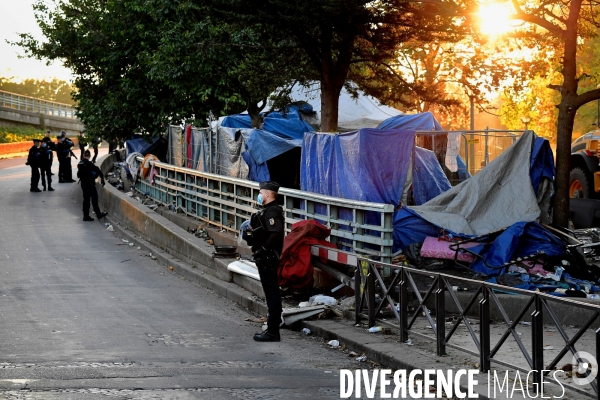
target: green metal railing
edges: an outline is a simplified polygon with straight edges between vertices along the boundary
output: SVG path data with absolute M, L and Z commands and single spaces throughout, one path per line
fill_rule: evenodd
M 139 191 L 146 194 L 159 203 L 226 231 L 237 233 L 241 224 L 257 211 L 256 200 L 259 190 L 258 183 L 246 180 L 202 172 L 186 168 L 177 167 L 161 162 L 154 162 L 155 173 L 153 184 L 140 178 L 135 185 Z M 283 205 L 287 232 L 291 231 L 291 224 L 306 219 L 315 219 L 331 229 L 330 241 L 341 249 L 379 259 L 384 262 L 392 261 L 393 205 L 348 200 L 297 190 L 283 188 L 279 191 L 278 202 Z

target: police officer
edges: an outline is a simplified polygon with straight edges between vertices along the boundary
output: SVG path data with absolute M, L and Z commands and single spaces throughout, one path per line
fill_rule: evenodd
M 78 170 L 77 175 L 80 180 L 81 187 L 83 194 L 83 221 L 93 221 L 94 219 L 89 215 L 90 201 L 98 219 L 101 219 L 108 214 L 105 212 L 101 212 L 98 205 L 98 194 L 95 185 L 96 178 L 100 176 L 102 186 L 106 185 L 102 171 L 90 161 L 91 154 L 89 150 L 85 150 L 83 157 L 77 166 Z
M 43 189 L 43 191 L 53 191 L 55 190 L 51 185 L 52 181 L 51 174 L 52 176 L 51 169 L 53 154 L 52 148 L 48 144 L 54 145 L 53 141 L 45 141 L 42 139 L 40 150 L 41 154 L 40 167 L 41 178 Z
M 92 146 L 94 153 L 94 155 L 91 161 L 96 164 L 96 160 L 98 155 L 98 148 L 101 141 L 99 138 L 93 138 L 91 144 L 92 142 Z
M 34 145 L 30 148 L 26 164 L 31 167 L 30 192 L 42 192 L 38 187 L 40 177 L 40 173 L 39 169 L 41 165 L 42 153 L 40 148 L 41 146 L 41 139 L 33 139 Z
M 72 178 L 71 156 L 77 158 L 73 153 L 71 149 L 74 145 L 74 144 L 70 139 L 66 137 L 66 133 L 63 131 L 61 135 L 57 136 L 58 142 L 56 145 L 56 150 L 59 162 L 59 183 L 69 183 L 76 182 Z
M 42 148 L 44 143 L 46 143 L 46 148 L 50 149 L 51 150 L 49 167 L 50 175 L 54 175 L 55 174 L 51 172 L 51 168 L 53 163 L 53 152 L 56 151 L 56 145 L 52 140 L 50 137 L 51 131 L 47 130 L 43 139 L 42 137 Z
M 282 251 L 284 238 L 284 220 L 282 207 L 275 202 L 280 185 L 272 181 L 260 182 L 260 193 L 256 202 L 263 206 L 261 210 L 252 215 L 250 222 L 253 233 L 252 250 L 266 298 L 268 310 L 267 330 L 254 335 L 254 340 L 266 342 L 280 341 L 279 327 L 281 320 L 282 306 L 278 280 L 278 274 L 279 258 Z
M 85 139 L 85 134 L 82 130 L 79 134 L 78 140 L 78 144 L 80 151 L 80 158 L 83 159 L 83 155 L 85 150 L 85 146 L 88 144 L 86 138 Z

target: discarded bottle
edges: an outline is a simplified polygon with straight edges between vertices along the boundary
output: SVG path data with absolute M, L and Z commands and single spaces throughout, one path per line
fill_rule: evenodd
M 380 326 L 375 326 L 368 329 L 369 334 L 370 333 L 374 333 L 382 331 L 384 329 Z
M 466 291 L 469 289 L 458 286 L 452 286 L 453 291 L 457 292 L 458 291 Z

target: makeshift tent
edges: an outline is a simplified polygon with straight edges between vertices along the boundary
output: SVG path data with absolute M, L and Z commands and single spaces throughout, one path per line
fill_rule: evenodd
M 300 181 L 302 190 L 349 199 L 398 205 L 408 203 L 408 188 L 413 185 L 414 200 L 419 204 L 433 198 L 451 187 L 432 151 L 414 147 L 415 131 L 389 129 L 362 129 L 358 131 L 340 134 L 310 133 L 305 134 L 303 145 Z
M 296 139 L 301 140 L 305 132 L 314 131 L 312 127 L 301 118 L 299 107 L 295 105 L 290 105 L 282 112 L 273 112 L 269 113 L 264 117 L 263 130 L 273 135 L 288 139 Z M 222 127 L 237 128 L 252 128 L 250 116 L 246 114 L 237 114 L 221 118 L 218 124 Z
M 156 138 L 150 143 L 144 138 L 139 135 L 134 135 L 133 137 L 125 142 L 126 154 L 127 155 L 134 153 L 139 153 L 143 155 L 152 154 L 156 156 L 160 161 L 166 162 L 167 158 L 168 144 L 166 138 L 162 136 Z
M 552 235 L 540 234 L 537 226 L 525 223 L 536 221 L 545 223 L 550 221 L 549 200 L 553 190 L 554 164 L 548 141 L 537 137 L 532 131 L 527 131 L 517 142 L 473 177 L 420 206 L 404 207 L 397 211 L 394 217 L 394 250 L 403 249 L 413 243 L 421 243 L 428 236 L 438 237 L 443 232 L 459 237 L 466 237 L 484 235 L 497 230 L 512 227 L 501 239 L 501 244 L 495 247 L 505 249 L 502 259 L 506 262 L 512 258 L 531 254 L 524 254 L 535 246 L 522 244 L 523 239 L 542 248 L 550 255 L 562 254 L 563 248 L 551 239 Z M 499 273 L 477 262 L 472 268 L 486 274 Z
M 340 132 L 352 131 L 364 128 L 375 128 L 382 122 L 391 117 L 403 114 L 402 112 L 394 108 L 383 105 L 375 98 L 357 90 L 359 96 L 355 97 L 343 87 L 339 99 L 338 128 Z M 319 83 L 315 82 L 306 87 L 299 84 L 295 85 L 290 92 L 290 96 L 293 101 L 304 102 L 309 103 L 320 118 L 321 112 L 321 92 Z M 264 111 L 269 110 L 268 105 Z M 352 82 L 350 85 L 355 86 Z
M 380 123 L 376 128 L 383 129 L 396 129 L 422 131 L 445 131 L 430 111 L 417 114 L 409 115 L 399 115 L 391 117 Z

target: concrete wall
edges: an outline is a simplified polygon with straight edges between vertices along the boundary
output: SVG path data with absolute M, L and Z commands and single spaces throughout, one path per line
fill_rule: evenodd
M 49 129 L 56 131 L 60 131 L 64 130 L 67 134 L 73 136 L 84 130 L 84 126 L 79 120 L 48 115 L 9 108 L 4 107 L 0 107 L 0 125 L 7 126 L 33 126 L 44 130 Z
M 26 142 L 4 143 L 0 143 L 0 156 L 13 154 L 24 153 L 28 152 L 33 145 L 33 141 L 24 141 Z M 78 145 L 78 141 L 77 137 L 70 137 L 74 144 L 75 145 L 73 150 L 74 152 Z M 55 137 L 50 137 L 55 141 Z

